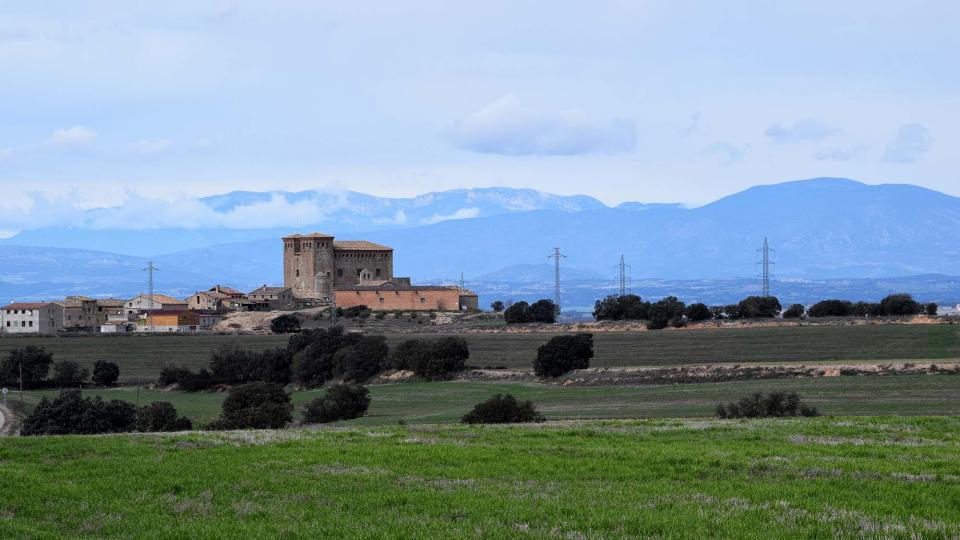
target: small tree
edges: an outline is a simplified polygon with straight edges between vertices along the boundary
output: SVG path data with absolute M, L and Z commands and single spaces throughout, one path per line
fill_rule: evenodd
M 938 304 L 934 303 L 928 303 L 924 305 L 924 311 L 926 315 L 931 316 L 936 316 L 938 312 Z
M 365 414 L 371 401 L 368 389 L 360 385 L 337 384 L 329 388 L 324 395 L 308 402 L 305 407 L 304 414 L 304 421 L 308 423 L 324 423 L 357 418 Z
M 842 300 L 824 300 L 813 305 L 808 311 L 808 315 L 815 318 L 826 317 L 846 317 L 852 315 L 854 310 L 854 306 L 851 302 Z
M 716 415 L 720 418 L 754 418 L 808 416 L 819 416 L 819 411 L 815 408 L 802 403 L 797 393 L 771 392 L 766 395 L 758 392 L 737 401 L 729 403 L 725 406 L 720 403 L 716 408 Z
M 552 300 L 546 299 L 542 299 L 530 305 L 527 309 L 527 317 L 530 322 L 537 322 L 550 324 L 555 323 L 558 310 L 557 306 Z
M 161 401 L 159 402 L 153 402 L 148 405 L 141 407 L 138 413 L 138 426 L 140 431 L 155 432 L 187 431 L 192 429 L 192 423 L 187 417 L 178 417 L 176 409 L 170 402 Z
M 119 377 L 119 366 L 115 363 L 99 360 L 95 362 L 91 379 L 93 383 L 102 386 L 111 386 L 115 384 Z
M 51 382 L 58 387 L 74 387 L 85 383 L 89 377 L 89 371 L 81 366 L 76 362 L 67 360 L 54 363 L 53 370 L 54 375 Z
M 296 315 L 290 314 L 284 314 L 274 318 L 271 322 L 271 332 L 278 334 L 291 333 L 298 332 L 301 327 L 301 321 Z
M 741 318 L 772 318 L 778 316 L 782 308 L 778 298 L 771 296 L 750 296 L 739 303 L 738 310 Z
M 784 319 L 793 319 L 802 318 L 805 313 L 805 307 L 801 304 L 792 304 L 788 309 L 784 311 L 782 315 Z
M 389 352 L 384 336 L 362 336 L 355 344 L 340 349 L 334 354 L 333 361 L 336 375 L 342 375 L 345 380 L 359 382 L 364 382 L 384 369 Z
M 690 320 L 696 322 L 704 321 L 713 318 L 713 312 L 709 307 L 702 303 L 695 303 L 686 307 L 685 312 L 685 316 Z
M 222 413 L 219 419 L 215 422 L 214 427 L 225 429 L 242 429 L 246 428 L 261 429 L 275 429 L 283 427 L 293 420 L 291 414 L 293 407 L 290 402 L 290 397 L 279 384 L 259 382 L 255 382 L 235 386 L 230 390 L 222 405 Z
M 589 367 L 589 361 L 593 356 L 593 349 L 592 334 L 586 333 L 580 333 L 573 335 L 564 335 L 553 337 L 545 344 L 539 347 L 537 357 L 533 365 L 536 375 L 542 377 L 557 377 L 575 369 L 585 369 Z
M 462 423 L 470 424 L 491 423 L 512 423 L 541 422 L 545 419 L 536 409 L 531 401 L 518 402 L 515 397 L 510 394 L 503 395 L 498 394 L 492 398 L 478 404 L 461 419 Z
M 466 361 L 469 357 L 469 350 L 467 342 L 462 337 L 451 337 L 429 340 L 414 339 L 405 341 L 395 347 L 392 356 L 393 368 L 412 370 L 418 375 L 428 380 L 436 380 L 447 379 L 456 373 L 464 369 Z
M 907 294 L 896 294 L 885 297 L 880 303 L 881 309 L 884 315 L 893 316 L 899 316 L 916 315 L 922 312 L 922 306 L 913 299 L 911 295 Z
M 12 386 L 20 383 L 21 368 L 24 388 L 29 389 L 36 388 L 45 384 L 52 361 L 52 355 L 39 347 L 30 345 L 23 348 L 13 349 L 0 365 L 0 380 L 6 385 Z
M 497 300 L 493 302 L 492 302 L 490 306 L 492 310 L 496 313 L 500 313 L 501 312 L 505 309 L 504 302 L 500 301 L 501 300 Z
M 504 319 L 507 324 L 521 324 L 529 322 L 527 309 L 530 305 L 524 301 L 520 301 L 509 306 L 504 312 Z
M 25 420 L 21 429 L 21 435 L 52 435 L 114 433 L 135 431 L 136 426 L 136 406 L 125 401 L 113 400 L 105 402 L 98 396 L 94 398 L 83 398 L 78 390 L 65 390 L 52 400 L 44 397 Z

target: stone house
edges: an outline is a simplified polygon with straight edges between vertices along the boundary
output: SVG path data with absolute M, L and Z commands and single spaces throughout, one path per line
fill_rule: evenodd
M 63 328 L 69 330 L 93 330 L 97 325 L 97 301 L 86 297 L 71 296 L 62 301 L 53 302 L 63 307 Z
M 259 303 L 266 303 L 268 309 L 276 309 L 291 304 L 294 300 L 292 288 L 288 287 L 270 287 L 265 284 L 260 287 L 252 291 L 247 295 L 250 300 Z
M 54 334 L 63 328 L 64 315 L 62 306 L 53 302 L 15 302 L 0 308 L 0 331 L 4 334 Z
M 103 325 L 108 323 L 128 321 L 128 318 L 124 310 L 124 300 L 116 299 L 96 299 L 96 325 Z
M 125 302 L 124 305 L 124 310 L 126 314 L 140 314 L 147 311 L 154 310 L 187 310 L 187 303 L 172 297 L 161 294 L 148 295 L 150 294 L 141 294 L 136 297 Z

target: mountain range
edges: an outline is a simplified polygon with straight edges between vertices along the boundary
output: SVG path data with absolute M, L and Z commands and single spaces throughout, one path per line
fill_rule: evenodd
M 759 248 L 766 237 L 774 249 L 774 270 L 781 283 L 870 279 L 882 284 L 891 277 L 938 274 L 951 284 L 960 264 L 960 198 L 912 185 L 895 184 L 869 185 L 846 179 L 820 178 L 750 188 L 701 207 L 666 204 L 626 203 L 612 208 L 589 196 L 563 196 L 506 188 L 456 190 L 403 199 L 388 199 L 352 192 L 235 192 L 194 201 L 218 226 L 136 228 L 129 230 L 114 226 L 103 215 L 123 209 L 95 209 L 75 226 L 25 230 L 0 244 L 0 297 L 48 296 L 83 290 L 87 295 L 142 291 L 146 276 L 140 271 L 149 259 L 158 263 L 157 290 L 188 293 L 220 283 L 249 288 L 281 280 L 281 237 L 289 232 L 319 230 L 342 238 L 368 239 L 395 248 L 395 272 L 425 282 L 455 282 L 463 272 L 466 281 L 503 293 L 553 281 L 552 249 L 562 249 L 561 275 L 570 282 L 592 283 L 596 292 L 615 285 L 619 258 L 623 254 L 633 281 L 649 279 L 685 282 L 755 283 Z M 302 212 L 300 228 L 276 222 L 276 212 Z

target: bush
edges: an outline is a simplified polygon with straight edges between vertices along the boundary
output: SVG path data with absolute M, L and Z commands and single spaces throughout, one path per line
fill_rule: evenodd
M 648 315 L 648 321 L 646 325 L 649 330 L 657 330 L 665 328 L 672 324 L 676 326 L 681 325 L 686 305 L 674 296 L 669 296 L 649 306 Z
M 709 307 L 702 303 L 697 303 L 687 306 L 684 313 L 687 319 L 695 322 L 699 322 L 711 319 L 713 318 L 713 312 Z
M 553 337 L 545 344 L 539 347 L 536 359 L 533 366 L 536 375 L 542 377 L 557 377 L 575 369 L 585 369 L 589 367 L 589 361 L 593 356 L 593 349 L 592 334 L 586 333 L 580 333 L 573 335 L 564 335 Z
M 916 315 L 922 312 L 922 306 L 913 299 L 911 295 L 905 294 L 896 294 L 885 297 L 880 303 L 880 308 L 883 315 L 890 316 L 899 316 Z
M 470 357 L 467 341 L 460 337 L 444 337 L 444 338 L 428 340 L 415 339 L 404 341 L 395 348 L 393 354 L 393 367 L 397 369 L 405 369 L 414 371 L 417 375 L 429 380 L 449 379 L 454 374 L 464 369 L 466 360 Z
M 738 308 L 739 318 L 773 318 L 780 314 L 782 307 L 778 299 L 772 296 L 750 296 L 739 303 Z
M 824 300 L 813 305 L 808 312 L 808 316 L 816 318 L 833 316 L 836 317 L 844 317 L 852 315 L 854 310 L 853 304 L 849 301 L 839 300 Z
M 371 309 L 367 306 L 354 306 L 344 309 L 337 308 L 341 311 L 339 311 L 338 316 L 349 318 L 365 318 L 369 317 Z
M 633 294 L 628 294 L 624 295 L 610 295 L 603 299 L 595 302 L 593 315 L 596 320 L 643 320 L 649 317 L 650 302 L 642 302 L 641 297 Z
M 389 352 L 385 336 L 361 336 L 357 342 L 347 347 L 339 349 L 333 357 L 335 370 L 334 375 L 341 376 L 347 381 L 364 382 L 384 369 Z
M 740 310 L 739 304 L 732 304 L 723 307 L 723 314 L 726 319 L 733 320 L 741 319 L 742 317 Z
M 556 322 L 557 308 L 556 304 L 552 300 L 546 299 L 542 299 L 532 304 L 522 301 L 514 304 L 507 308 L 504 314 L 504 319 L 507 324 L 517 324 L 535 322 L 546 323 L 551 324 Z
M 529 304 L 524 301 L 520 301 L 509 306 L 504 312 L 504 319 L 507 324 L 521 324 L 529 322 L 527 310 L 528 310 Z
M 162 386 L 168 386 L 174 384 L 178 385 L 180 390 L 191 392 L 205 390 L 216 384 L 211 374 L 204 368 L 195 373 L 183 367 L 166 366 L 162 369 L 157 383 Z
M 169 402 L 162 401 L 160 402 L 154 402 L 139 409 L 138 416 L 138 426 L 140 431 L 155 432 L 187 431 L 192 429 L 192 423 L 187 417 L 178 417 L 175 407 Z
M 357 343 L 362 337 L 358 334 L 345 334 L 342 327 L 337 326 L 327 329 L 306 330 L 290 337 L 287 350 L 293 355 L 292 372 L 293 380 L 307 387 L 314 387 L 323 385 L 326 381 L 334 377 L 336 367 L 334 357 L 339 350 Z
M 366 413 L 371 400 L 367 388 L 357 385 L 337 384 L 328 389 L 323 396 L 314 399 L 306 404 L 304 412 L 304 421 L 308 423 L 325 423 L 340 420 L 347 420 L 361 417 Z
M 56 386 L 61 388 L 66 387 L 74 387 L 85 383 L 89 377 L 89 371 L 81 367 L 77 362 L 66 360 L 54 363 L 53 370 L 54 374 L 51 382 Z
M 721 404 L 716 407 L 716 415 L 720 418 L 756 418 L 779 417 L 812 416 L 820 416 L 819 410 L 802 403 L 798 394 L 781 392 L 771 392 L 765 396 L 759 392 L 741 399 L 737 403 L 731 402 L 725 406 Z
M 19 385 L 22 365 L 23 387 L 29 389 L 40 387 L 46 382 L 53 356 L 40 347 L 30 345 L 23 348 L 15 349 L 9 353 L 0 366 L 0 383 L 9 386 Z
M 161 370 L 158 380 L 158 384 L 161 386 L 169 386 L 174 384 L 178 384 L 183 377 L 190 372 L 186 367 L 165 366 Z
M 299 332 L 301 325 L 301 321 L 296 315 L 290 314 L 284 314 L 274 318 L 271 322 L 270 327 L 272 332 L 278 334 Z
M 801 304 L 792 304 L 788 309 L 783 312 L 782 316 L 786 319 L 793 319 L 802 318 L 805 313 L 805 307 Z
M 240 384 L 257 381 L 272 382 L 285 385 L 291 381 L 292 354 L 286 349 L 270 349 L 260 352 L 255 352 L 238 349 L 234 347 L 225 346 L 214 351 L 209 364 L 212 377 L 215 383 L 232 384 Z
M 292 408 L 289 396 L 280 384 L 261 382 L 254 382 L 235 386 L 230 390 L 222 405 L 222 413 L 220 417 L 214 424 L 214 428 L 225 429 L 275 429 L 285 427 L 292 419 Z
M 126 401 L 112 400 L 106 403 L 98 396 L 94 398 L 82 398 L 79 390 L 65 390 L 52 400 L 44 397 L 23 423 L 20 434 L 28 436 L 37 435 L 90 434 L 129 432 L 136 429 L 136 407 Z
M 499 313 L 503 311 L 505 307 L 503 302 L 499 300 L 492 302 L 490 306 L 492 310 L 496 313 Z
M 931 316 L 937 316 L 939 306 L 935 303 L 928 303 L 924 305 L 924 311 L 926 315 Z
M 882 316 L 882 311 L 879 303 L 869 303 L 860 301 L 852 305 L 851 315 L 859 317 L 877 317 Z
M 478 404 L 467 414 L 461 419 L 461 423 L 472 424 L 507 423 L 541 422 L 545 419 L 535 408 L 531 401 L 519 402 L 510 394 L 504 395 L 498 394 L 492 398 Z
M 386 312 L 382 311 L 378 311 L 375 316 L 376 320 L 384 320 L 386 316 Z
M 113 386 L 118 380 L 120 371 L 118 365 L 114 363 L 106 361 L 96 361 L 94 365 L 91 381 L 95 384 L 102 386 Z

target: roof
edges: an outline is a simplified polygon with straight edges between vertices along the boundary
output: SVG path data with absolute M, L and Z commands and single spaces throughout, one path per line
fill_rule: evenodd
M 285 240 L 289 239 L 302 238 L 328 238 L 332 239 L 334 236 L 323 233 L 317 232 L 301 234 L 297 233 L 282 237 Z
M 64 300 L 60 301 L 54 301 L 50 303 L 59 305 L 64 308 L 69 307 L 76 307 L 78 308 L 83 306 L 82 301 L 70 300 Z
M 262 285 L 262 286 L 250 292 L 249 294 L 259 293 L 266 294 L 279 294 L 292 289 L 290 287 L 272 286 Z
M 54 304 L 53 302 L 15 302 L 2 307 L 0 309 L 7 310 L 29 310 L 38 309 Z
M 216 299 L 227 299 L 232 297 L 228 294 L 209 290 L 207 291 L 202 291 L 195 294 L 194 296 L 204 295 Z
M 458 290 L 458 286 L 430 285 L 410 285 L 403 283 L 398 283 L 395 281 L 375 281 L 371 282 L 366 282 L 349 287 L 334 289 L 338 292 L 371 291 L 441 291 Z
M 96 301 L 98 306 L 109 307 L 122 307 L 125 302 L 119 299 L 97 299 Z
M 238 290 L 230 287 L 222 286 L 218 284 L 213 287 L 206 292 L 213 292 L 225 294 L 230 295 L 241 295 L 245 294 Z
M 170 296 L 161 294 L 153 294 L 152 297 L 148 294 L 141 294 L 131 300 L 134 300 L 141 297 L 146 299 L 150 299 L 156 302 L 163 304 L 186 304 L 186 302 L 180 300 Z
M 341 241 L 334 241 L 333 244 L 335 250 L 363 251 L 393 251 L 392 248 L 364 240 L 345 240 Z

